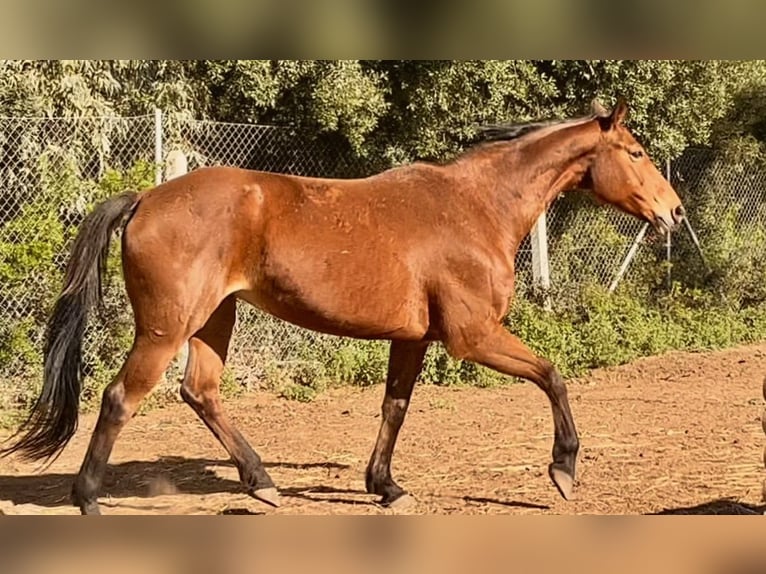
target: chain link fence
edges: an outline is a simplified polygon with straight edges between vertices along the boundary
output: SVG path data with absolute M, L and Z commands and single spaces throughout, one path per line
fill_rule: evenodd
M 164 159 L 171 150 L 181 150 L 187 158 L 189 170 L 208 165 L 226 165 L 312 176 L 353 177 L 368 175 L 376 170 L 350 153 L 340 142 L 310 138 L 295 130 L 266 126 L 216 123 L 166 115 L 158 124 L 154 115 L 128 118 L 0 118 L 0 375 L 4 382 L 39 377 L 42 364 L 43 333 L 52 302 L 59 292 L 70 241 L 80 221 L 94 203 L 128 185 L 147 187 L 154 184 L 157 153 Z M 547 213 L 551 284 L 557 289 L 577 289 L 585 280 L 610 285 L 643 223 L 610 207 L 597 206 L 588 196 L 574 191 L 559 198 Z M 309 332 L 283 323 L 241 303 L 229 361 L 238 379 L 252 384 L 277 375 L 283 370 L 320 369 L 327 353 L 348 353 L 347 361 L 355 360 L 342 339 Z M 763 166 L 729 165 L 709 151 L 692 149 L 672 165 L 672 180 L 686 196 L 691 221 L 705 221 L 704 204 L 693 201 L 704 189 L 738 207 L 732 218 L 762 224 L 766 215 L 766 171 Z M 114 255 L 112 284 L 107 288 L 107 322 L 93 321 L 88 331 L 85 351 L 89 373 L 110 373 L 121 364 L 131 339 L 131 312 L 119 279 L 118 253 Z M 532 282 L 532 249 L 527 237 L 517 255 L 518 293 L 523 298 Z M 386 354 L 381 342 L 370 341 L 365 352 Z
M 707 206 L 700 200 L 709 197 L 714 198 L 718 204 L 727 208 L 740 226 L 752 224 L 762 225 L 766 220 L 766 171 L 761 157 L 746 160 L 715 153 L 712 149 L 694 148 L 689 150 L 673 163 L 671 169 L 671 181 L 685 202 L 691 206 L 692 211 L 702 215 L 701 211 Z
M 54 300 L 60 290 L 70 242 L 77 226 L 93 204 L 106 193 L 102 186 L 118 173 L 127 173 L 138 165 L 151 166 L 155 134 L 153 117 L 118 118 L 0 118 L 0 310 L 0 379 L 4 385 L 17 391 L 19 395 L 2 398 L 21 405 L 29 402 L 25 394 L 35 393 L 28 383 L 40 380 L 45 325 Z M 118 327 L 127 325 L 130 318 L 124 295 L 120 293 L 107 301 L 107 310 L 116 322 L 112 330 L 89 329 L 86 342 L 90 371 L 111 369 L 122 358 L 124 338 L 115 337 Z

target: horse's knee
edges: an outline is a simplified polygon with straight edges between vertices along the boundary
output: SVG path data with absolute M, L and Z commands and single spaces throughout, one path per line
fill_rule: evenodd
M 204 406 L 204 396 L 191 386 L 190 386 L 185 379 L 180 386 L 180 394 L 183 401 L 192 408 L 196 410 L 202 409 Z
M 568 393 L 567 387 L 563 378 L 557 369 L 548 361 L 543 361 L 543 366 L 549 394 L 560 401 L 567 401 Z

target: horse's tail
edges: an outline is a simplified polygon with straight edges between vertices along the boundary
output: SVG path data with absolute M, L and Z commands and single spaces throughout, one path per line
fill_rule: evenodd
M 66 271 L 64 286 L 47 325 L 45 349 L 44 378 L 42 390 L 29 416 L 11 440 L 16 439 L 12 445 L 0 451 L 3 456 L 15 452 L 30 460 L 49 458 L 60 453 L 76 431 L 83 374 L 82 343 L 89 311 L 102 301 L 102 278 L 105 271 L 111 236 L 133 211 L 138 201 L 138 193 L 129 191 L 110 198 L 99 205 L 85 218 L 74 241 Z

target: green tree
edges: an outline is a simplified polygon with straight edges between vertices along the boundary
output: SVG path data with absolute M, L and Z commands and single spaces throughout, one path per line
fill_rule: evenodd
M 677 157 L 688 145 L 708 144 L 716 122 L 728 114 L 738 94 L 752 85 L 754 78 L 762 77 L 766 71 L 765 62 L 706 61 L 589 61 L 578 60 L 538 62 L 538 70 L 555 78 L 558 94 L 557 100 L 569 114 L 582 109 L 583 100 L 590 95 L 612 100 L 619 95 L 626 97 L 630 105 L 630 124 L 654 156 L 663 159 Z
M 341 138 L 358 154 L 389 164 L 420 158 L 443 158 L 466 146 L 476 124 L 584 114 L 592 97 L 601 97 L 608 105 L 618 94 L 627 97 L 631 105 L 631 125 L 657 157 L 673 157 L 690 144 L 707 144 L 716 125 L 730 114 L 729 132 L 743 132 L 762 123 L 755 111 L 764 109 L 762 96 L 766 66 L 763 62 L 698 61 L 526 61 L 507 60 L 473 61 L 340 60 L 334 61 L 251 60 L 178 61 L 174 60 L 44 61 L 0 61 L 0 114 L 64 116 L 150 113 L 153 106 L 199 118 L 248 123 L 271 123 L 299 126 L 316 135 Z

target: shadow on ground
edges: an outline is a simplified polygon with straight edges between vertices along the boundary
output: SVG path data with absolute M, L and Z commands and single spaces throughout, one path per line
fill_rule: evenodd
M 461 499 L 467 503 L 482 504 L 488 504 L 519 508 L 542 510 L 549 510 L 550 507 L 546 505 L 522 501 L 510 500 L 506 501 L 492 498 L 482 497 L 465 496 Z
M 212 468 L 218 466 L 233 466 L 231 461 L 202 458 L 164 457 L 155 461 L 132 461 L 109 466 L 101 492 L 115 498 L 140 497 L 151 497 L 158 480 L 172 488 L 174 493 L 202 495 L 217 493 L 241 493 L 243 489 L 239 481 L 221 477 Z M 0 476 L 0 500 L 7 500 L 17 504 L 33 504 L 50 507 L 70 505 L 70 492 L 74 478 L 74 474 L 50 473 L 20 476 Z M 263 464 L 268 468 L 279 467 L 299 470 L 313 468 L 346 469 L 347 465 L 326 462 L 316 463 L 272 462 Z M 288 488 L 280 491 L 285 496 L 301 496 L 307 489 L 293 490 Z M 328 488 L 320 486 L 312 490 L 321 489 Z
M 658 512 L 649 514 L 658 515 L 762 515 L 766 510 L 766 505 L 753 505 L 740 502 L 734 499 L 726 498 L 721 498 L 695 506 L 685 507 L 668 508 Z

